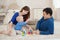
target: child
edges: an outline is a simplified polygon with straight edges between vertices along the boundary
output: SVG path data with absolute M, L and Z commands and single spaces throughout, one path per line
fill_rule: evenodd
M 18 16 L 16 19 L 18 22 L 14 28 L 16 30 L 16 34 L 21 34 L 21 31 L 25 31 L 25 33 L 29 32 L 27 31 L 33 28 L 29 27 L 29 25 L 27 25 L 27 22 L 28 20 L 24 22 L 23 19 L 23 17 L 22 16 Z
M 21 33 L 22 27 L 28 25 L 26 24 L 28 23 L 23 21 L 23 17 L 22 16 L 18 16 L 16 19 L 18 23 L 16 25 L 14 28 L 16 30 L 16 34 L 17 34 Z
M 27 23 L 23 21 L 23 17 L 22 16 L 18 16 L 16 19 L 18 23 L 16 25 L 14 28 L 16 30 L 21 30 L 24 25 L 25 27 Z

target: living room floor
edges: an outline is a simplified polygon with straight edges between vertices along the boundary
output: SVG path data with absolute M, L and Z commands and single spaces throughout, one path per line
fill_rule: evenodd
M 7 35 L 0 34 L 0 40 L 41 40 L 39 39 L 43 40 L 47 39 L 45 40 L 60 40 L 60 21 L 55 21 L 54 24 L 54 30 L 55 32 L 54 33 L 56 34 L 52 35 L 28 35 L 24 36 L 18 35 L 7 36 Z M 1 30 L 5 29 L 6 31 L 7 25 L 1 25 L 0 27 L 0 31 Z M 32 26 L 34 29 L 35 27 L 35 25 L 29 25 Z

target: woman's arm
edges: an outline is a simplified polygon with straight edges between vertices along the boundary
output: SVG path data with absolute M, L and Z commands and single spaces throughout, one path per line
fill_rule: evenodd
M 1 34 L 9 35 L 10 37 L 12 30 L 13 24 L 11 23 L 9 23 L 9 27 L 7 31 L 6 30 L 2 30 L 0 33 Z
M 28 19 L 24 22 L 28 23 L 30 20 L 31 19 Z
M 9 23 L 9 29 L 7 30 L 11 30 L 13 26 L 14 23 L 15 25 L 16 21 L 16 17 L 18 16 L 18 12 L 16 12 L 13 16 L 10 22 Z
M 12 31 L 13 23 L 11 22 L 7 25 L 9 25 L 8 29 L 7 34 L 10 35 Z
M 11 21 L 9 24 L 9 28 L 8 28 L 10 32 L 12 30 L 13 24 Z
M 10 22 L 9 23 L 8 34 L 11 33 L 12 29 L 14 23 L 15 25 L 16 18 L 18 15 L 17 11 L 13 16 Z

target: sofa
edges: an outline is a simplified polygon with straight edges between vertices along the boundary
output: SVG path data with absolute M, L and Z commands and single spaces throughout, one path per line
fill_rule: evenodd
M 24 36 L 18 35 L 7 36 L 7 35 L 0 34 L 0 40 L 20 40 L 18 39 L 23 40 L 41 40 L 39 39 L 43 40 L 47 40 L 50 39 L 48 40 L 53 39 L 54 40 L 58 39 L 59 40 L 60 38 L 60 21 L 56 21 L 55 19 L 54 24 L 54 34 L 52 35 L 28 35 Z M 20 11 L 18 10 L 8 10 L 8 12 L 4 20 L 2 25 L 0 25 L 0 31 L 3 30 L 7 30 L 9 26 L 8 27 L 8 23 L 11 19 L 15 11 Z M 35 29 L 36 27 L 37 20 L 30 20 L 28 24 L 33 28 Z M 9 16 L 8 17 L 8 15 L 9 15 Z M 14 32 L 14 31 L 13 30 L 13 32 Z

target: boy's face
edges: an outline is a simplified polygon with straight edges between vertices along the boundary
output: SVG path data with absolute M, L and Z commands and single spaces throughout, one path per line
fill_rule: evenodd
M 44 10 L 43 15 L 44 19 L 49 19 L 47 18 L 51 15 L 49 14 L 47 14 Z
M 15 19 L 19 22 L 23 22 L 23 17 L 21 16 L 19 16 Z

